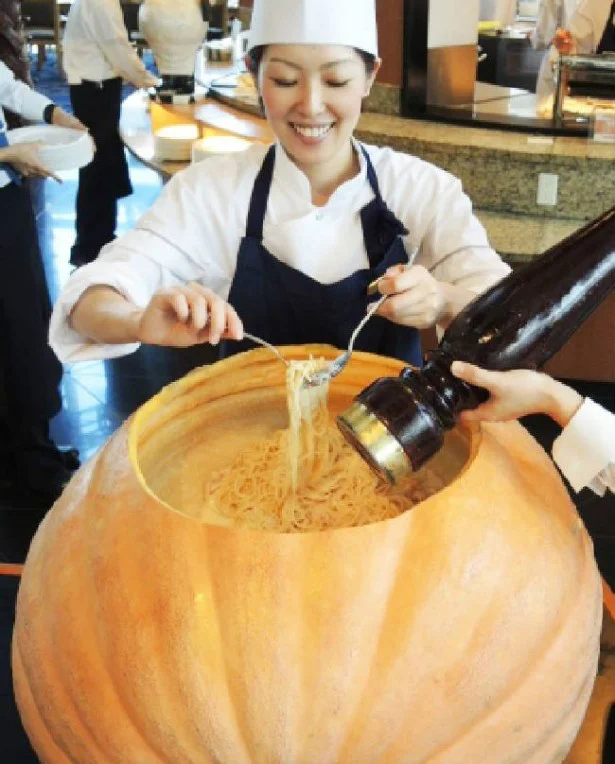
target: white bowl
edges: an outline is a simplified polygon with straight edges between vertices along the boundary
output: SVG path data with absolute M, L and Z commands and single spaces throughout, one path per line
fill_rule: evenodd
M 52 125 L 36 125 L 11 130 L 6 133 L 9 144 L 40 141 L 44 144 L 39 151 L 41 160 L 48 169 L 53 172 L 78 169 L 90 163 L 94 155 L 94 143 L 89 133 L 80 130 Z
M 159 128 L 154 135 L 155 155 L 157 159 L 165 161 L 189 161 L 191 156 L 191 150 L 193 143 L 199 138 L 199 128 L 197 124 L 192 123 L 190 124 L 184 124 L 170 125 Z
M 192 163 L 197 162 L 210 157 L 239 152 L 245 150 L 251 146 L 252 142 L 239 137 L 223 135 L 211 136 L 202 138 L 194 142 L 192 146 Z

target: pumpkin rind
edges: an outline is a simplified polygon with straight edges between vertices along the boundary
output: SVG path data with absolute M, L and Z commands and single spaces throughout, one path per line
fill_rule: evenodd
M 38 530 L 28 555 L 19 594 L 13 645 L 15 691 L 24 726 L 41 760 L 53 764 L 192 762 L 315 764 L 395 762 L 451 764 L 540 764 L 563 761 L 582 722 L 596 673 L 602 611 L 601 587 L 590 540 L 549 457 L 519 424 L 485 425 L 466 469 L 445 489 L 395 520 L 321 533 L 275 534 L 206 525 L 172 510 L 147 489 L 135 463 L 141 447 L 144 461 L 156 465 L 156 433 L 173 424 L 177 413 L 229 392 L 229 379 L 279 387 L 283 376 L 264 351 L 255 351 L 192 374 L 164 392 L 119 429 L 97 456 L 81 469 Z M 347 398 L 376 377 L 402 367 L 395 362 L 359 353 L 337 388 Z M 304 358 L 304 348 L 287 351 Z

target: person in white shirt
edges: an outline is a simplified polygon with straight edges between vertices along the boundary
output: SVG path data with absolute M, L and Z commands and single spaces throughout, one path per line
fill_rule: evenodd
M 255 0 L 248 58 L 269 122 L 278 140 L 272 147 L 255 145 L 240 154 L 208 159 L 176 174 L 133 230 L 103 249 L 97 261 L 73 273 L 55 307 L 49 340 L 61 359 L 69 361 L 114 357 L 132 352 L 140 342 L 179 347 L 224 340 L 223 355 L 252 347 L 243 337 L 244 330 L 278 345 L 315 342 L 344 346 L 368 307 L 368 284 L 378 279 L 380 293 L 391 295 L 358 336 L 356 347 L 422 364 L 418 328 L 447 324 L 468 301 L 510 272 L 491 247 L 457 178 L 413 156 L 357 143 L 352 134 L 378 68 L 375 0 Z
M 570 17 L 566 27 L 557 30 L 553 42 L 558 51 L 563 54 L 589 54 L 615 51 L 615 2 L 611 0 L 581 0 L 575 10 Z
M 26 179 L 31 176 L 55 177 L 41 162 L 38 142 L 9 144 L 4 108 L 30 121 L 42 121 L 66 127 L 85 129 L 80 122 L 14 76 L 13 71 L 0 60 L 0 405 L 0 459 L 3 473 L 8 474 L 28 506 L 47 507 L 56 499 L 78 465 L 76 453 L 62 453 L 49 437 L 49 421 L 61 408 L 59 385 L 63 369 L 48 345 L 47 336 L 51 307 L 38 245 L 36 225 Z
M 102 246 L 114 239 L 117 220 L 117 199 L 133 193 L 123 146 L 118 130 L 120 114 L 122 79 L 127 80 L 139 89 L 156 85 L 158 79 L 148 72 L 129 41 L 119 0 L 75 0 L 71 5 L 63 38 L 64 66 L 70 89 L 70 95 L 73 112 L 89 129 L 97 148 L 94 161 L 80 171 L 76 207 L 76 239 L 71 251 L 71 263 L 78 267 L 95 259 Z
M 557 29 L 566 28 L 580 0 L 541 0 L 535 26 L 531 32 L 529 39 L 533 47 L 537 50 L 546 50 L 541 63 L 536 82 L 537 112 L 545 116 L 550 116 L 552 112 L 555 86 L 555 70 L 558 58 L 558 51 L 553 42 Z
M 588 398 L 584 399 L 575 390 L 545 374 L 530 370 L 517 370 L 502 372 L 488 371 L 464 362 L 454 361 L 450 369 L 456 376 L 473 385 L 485 388 L 490 394 L 489 399 L 475 410 L 462 412 L 461 419 L 467 421 L 508 421 L 532 414 L 546 414 L 564 429 L 552 446 L 553 459 L 576 492 L 587 486 L 602 496 L 608 488 L 615 493 L 615 415 Z

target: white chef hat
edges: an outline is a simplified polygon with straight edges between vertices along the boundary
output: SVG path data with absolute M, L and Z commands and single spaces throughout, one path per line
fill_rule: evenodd
M 248 50 L 258 46 L 274 44 L 306 44 L 343 45 L 359 49 L 375 56 L 378 55 L 375 0 L 254 0 Z

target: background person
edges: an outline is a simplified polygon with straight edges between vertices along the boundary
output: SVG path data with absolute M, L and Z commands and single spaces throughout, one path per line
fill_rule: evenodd
M 566 28 L 580 0 L 541 0 L 535 26 L 529 37 L 532 46 L 537 50 L 546 50 L 537 77 L 536 89 L 537 105 L 537 112 L 548 117 L 552 114 L 555 85 L 556 69 L 559 53 L 553 42 L 554 37 L 558 29 Z
M 589 54 L 615 51 L 615 28 L 614 24 L 615 10 L 615 3 L 611 0 L 581 0 L 572 14 L 565 29 L 558 29 L 554 37 L 553 44 L 561 54 Z
M 269 123 L 278 140 L 270 147 L 256 144 L 241 153 L 208 159 L 175 175 L 151 209 L 131 231 L 105 248 L 97 261 L 73 273 L 55 307 L 51 331 L 52 346 L 64 361 L 113 357 L 133 351 L 140 342 L 180 347 L 242 337 L 243 328 L 277 345 L 316 342 L 344 346 L 368 307 L 367 285 L 381 276 L 380 291 L 391 296 L 358 336 L 357 348 L 422 363 L 418 328 L 447 324 L 469 300 L 510 272 L 490 246 L 458 179 L 410 155 L 357 143 L 352 136 L 378 68 L 375 0 L 257 0 L 253 8 L 249 61 Z M 226 355 L 251 346 L 235 341 L 224 345 Z M 416 252 L 415 265 L 404 268 Z
M 129 41 L 119 0 L 75 0 L 71 6 L 63 38 L 64 67 L 70 88 L 70 96 L 73 112 L 89 129 L 97 148 L 94 161 L 80 170 L 76 207 L 76 239 L 71 251 L 70 261 L 75 267 L 90 262 L 96 258 L 102 246 L 114 239 L 117 220 L 117 199 L 130 195 L 132 190 L 123 144 L 119 135 L 122 79 L 126 79 L 138 88 L 147 88 L 156 84 L 158 79 L 148 72 Z
M 5 108 L 28 120 L 42 120 L 60 126 L 85 129 L 81 123 L 15 77 L 10 68 L 0 61 L 0 386 L 4 405 L 0 407 L 0 457 L 4 472 L 29 499 L 46 508 L 56 499 L 79 463 L 74 452 L 66 454 L 60 451 L 49 437 L 49 421 L 61 408 L 59 389 L 62 367 L 48 345 L 47 334 L 51 309 L 38 243 L 36 225 L 26 179 L 31 176 L 54 177 L 41 162 L 38 151 L 40 143 L 7 144 Z
M 615 492 L 615 415 L 588 398 L 584 398 L 573 389 L 545 374 L 530 370 L 516 370 L 504 372 L 488 371 L 464 362 L 455 361 L 451 367 L 454 374 L 468 383 L 484 388 L 490 393 L 490 398 L 476 409 L 461 413 L 464 421 L 507 421 L 533 414 L 546 414 L 562 427 L 563 431 L 553 444 L 552 453 L 554 460 L 575 491 L 588 487 L 598 494 L 603 495 L 607 488 Z

